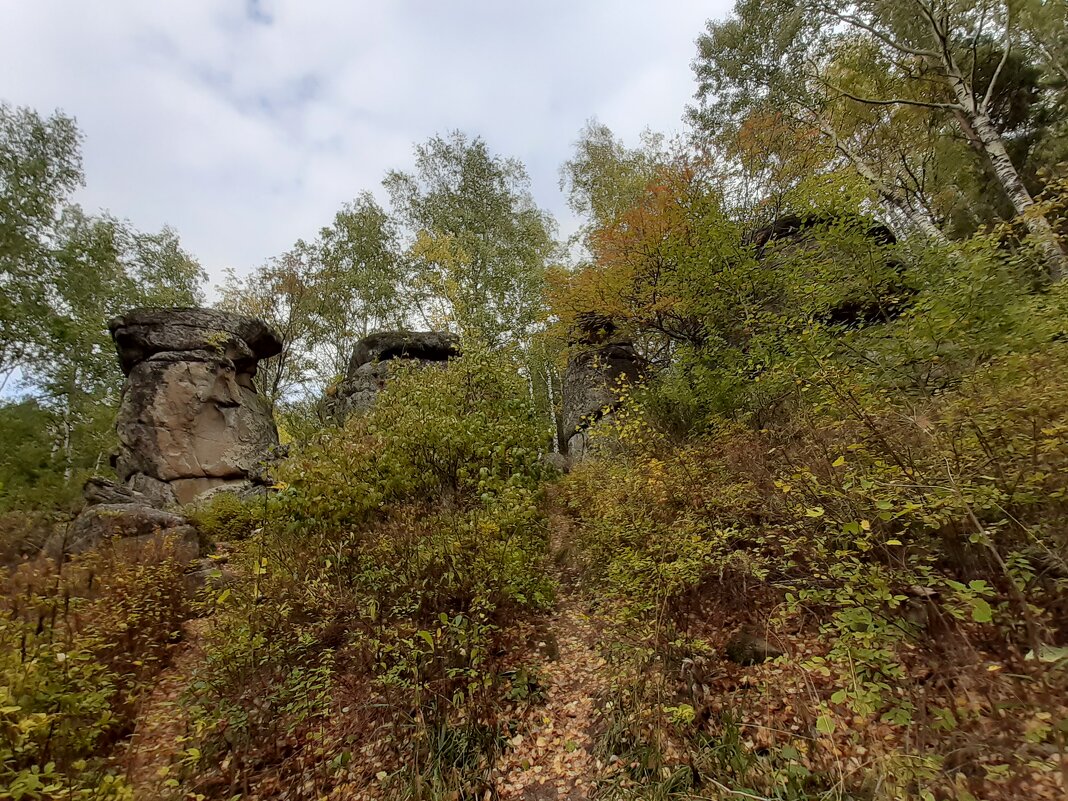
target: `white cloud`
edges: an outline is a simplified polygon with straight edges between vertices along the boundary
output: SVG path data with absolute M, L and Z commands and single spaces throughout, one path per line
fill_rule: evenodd
M 87 185 L 79 200 L 90 209 L 107 209 L 146 230 L 171 223 L 216 280 L 226 266 L 246 271 L 327 223 L 341 204 L 367 188 L 378 193 L 386 170 L 411 166 L 413 144 L 455 127 L 484 137 L 493 151 L 522 159 L 531 173 L 535 198 L 572 228 L 558 185 L 558 170 L 585 119 L 595 115 L 631 142 L 646 127 L 669 132 L 682 129 L 681 116 L 695 88 L 689 66 L 705 18 L 725 12 L 728 2 L 685 0 L 657 5 L 636 0 L 561 0 L 520 4 L 486 0 L 362 2 L 291 0 L 191 0 L 147 3 L 137 0 L 85 3 L 39 0 L 6 4 L 0 36 L 0 70 L 6 77 L 1 100 L 48 112 L 57 107 L 77 117 L 83 134 Z

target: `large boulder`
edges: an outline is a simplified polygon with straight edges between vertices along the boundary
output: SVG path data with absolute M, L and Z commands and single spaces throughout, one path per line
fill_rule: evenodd
M 422 366 L 441 365 L 461 354 L 457 337 L 441 332 L 402 332 L 398 331 L 372 334 L 360 340 L 355 346 L 345 377 L 328 396 L 325 403 L 328 414 L 341 420 L 356 412 L 366 411 L 387 383 L 392 365 L 400 363 Z
M 70 525 L 67 530 L 52 537 L 44 549 L 49 556 L 56 558 L 81 553 L 97 547 L 106 541 L 119 542 L 126 550 L 167 546 L 179 558 L 186 561 L 196 558 L 199 551 L 197 532 L 183 516 L 160 510 L 138 503 L 106 503 L 88 507 Z
M 120 445 L 114 464 L 120 480 L 158 506 L 189 503 L 204 491 L 261 477 L 263 462 L 279 441 L 269 402 L 255 390 L 254 378 L 259 360 L 281 352 L 281 340 L 259 320 L 213 310 L 175 308 L 134 310 L 111 321 L 110 328 L 126 378 L 116 424 Z
M 895 318 L 907 308 L 915 291 L 904 278 L 905 265 L 888 249 L 898 241 L 890 228 L 870 218 L 824 214 L 785 214 L 754 232 L 748 241 L 754 246 L 756 258 L 775 264 L 786 264 L 804 254 L 826 248 L 826 243 L 820 243 L 820 231 L 835 229 L 860 235 L 870 248 L 870 254 L 865 254 L 865 271 L 856 271 L 853 265 L 860 254 L 857 250 L 841 253 L 825 252 L 823 257 L 838 262 L 847 261 L 848 272 L 863 276 L 863 280 L 853 280 L 848 277 L 837 283 L 838 296 L 818 315 L 824 323 L 835 326 L 856 327 L 882 322 Z

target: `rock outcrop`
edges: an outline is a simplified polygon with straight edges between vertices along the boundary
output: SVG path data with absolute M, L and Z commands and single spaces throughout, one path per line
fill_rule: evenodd
M 853 286 L 847 281 L 840 286 L 841 296 L 821 314 L 822 322 L 833 326 L 853 327 L 888 321 L 899 315 L 906 309 L 915 291 L 903 280 L 905 265 L 890 252 L 883 252 L 883 270 L 869 276 L 866 282 Z M 888 227 L 870 218 L 840 217 L 823 214 L 800 215 L 786 214 L 754 232 L 748 241 L 754 246 L 758 259 L 769 259 L 773 263 L 784 263 L 809 249 L 818 247 L 818 231 L 834 226 L 840 226 L 860 234 L 874 246 L 885 249 L 897 243 L 896 237 Z
M 724 655 L 728 660 L 744 666 L 752 666 L 784 655 L 782 650 L 772 645 L 765 639 L 752 626 L 746 626 L 734 634 L 726 644 L 724 651 Z
M 114 466 L 125 488 L 156 507 L 188 503 L 207 490 L 230 484 L 242 485 L 261 477 L 263 462 L 279 440 L 268 401 L 257 392 L 253 381 L 259 360 L 278 354 L 282 345 L 277 335 L 261 321 L 215 310 L 170 308 L 135 310 L 113 320 L 109 325 L 126 379 L 116 423 L 120 443 Z
M 342 420 L 355 412 L 365 411 L 372 405 L 377 394 L 385 387 L 392 364 L 396 362 L 426 366 L 444 363 L 460 354 L 458 340 L 448 333 L 432 332 L 385 332 L 369 335 L 356 344 L 344 378 L 326 399 L 326 408 L 329 415 Z
M 611 322 L 592 315 L 580 321 L 580 331 L 575 335 L 562 386 L 562 419 L 560 449 L 572 460 L 581 459 L 588 446 L 588 430 L 595 423 L 618 408 L 624 387 L 638 382 L 646 372 L 647 366 L 635 349 L 633 344 L 620 336 Z
M 197 531 L 183 516 L 136 503 L 108 503 L 89 507 L 78 516 L 63 535 L 55 537 L 49 542 L 48 551 L 52 557 L 82 553 L 110 540 L 121 541 L 126 550 L 168 544 L 179 560 L 188 561 L 198 556 L 199 547 Z

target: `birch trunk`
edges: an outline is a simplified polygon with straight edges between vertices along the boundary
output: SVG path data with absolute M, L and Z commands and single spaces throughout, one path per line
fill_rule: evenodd
M 1035 238 L 1047 259 L 1050 278 L 1055 281 L 1061 280 L 1068 265 L 1068 257 L 1048 219 L 1042 214 L 1034 211 L 1035 204 L 1006 150 L 1003 139 L 985 109 L 977 103 L 973 94 L 963 77 L 951 61 L 946 64 L 954 94 L 963 111 L 989 162 L 993 172 L 1014 209 Z
M 850 147 L 839 139 L 833 128 L 823 120 L 818 123 L 822 132 L 829 138 L 836 149 L 846 157 L 861 176 L 871 184 L 883 202 L 895 209 L 913 228 L 932 241 L 939 243 L 947 242 L 946 237 L 926 211 L 915 209 L 903 195 L 903 190 L 886 183 L 873 167 L 862 158 Z

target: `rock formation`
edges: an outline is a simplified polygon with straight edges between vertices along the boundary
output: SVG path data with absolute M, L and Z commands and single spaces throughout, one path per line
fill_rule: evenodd
M 387 382 L 392 361 L 400 361 L 422 365 L 443 364 L 460 353 L 458 340 L 450 334 L 438 332 L 384 332 L 369 335 L 358 342 L 351 357 L 345 377 L 326 400 L 327 413 L 342 420 L 354 412 L 367 410 Z
M 756 231 L 749 240 L 755 248 L 757 259 L 771 259 L 773 263 L 788 261 L 791 257 L 817 246 L 816 231 L 833 226 L 843 226 L 859 232 L 875 246 L 886 247 L 896 244 L 896 237 L 888 227 L 872 219 L 815 214 L 805 216 L 786 214 Z M 874 286 L 868 283 L 851 288 L 846 284 L 841 287 L 842 294 L 839 300 L 821 316 L 825 324 L 847 327 L 861 326 L 885 321 L 896 317 L 906 308 L 915 290 L 907 285 L 903 276 L 905 265 L 892 254 L 886 253 L 884 263 L 885 267 Z
M 725 645 L 724 655 L 728 660 L 744 666 L 752 666 L 784 655 L 783 651 L 772 645 L 758 633 L 756 629 L 751 626 L 745 626 L 734 634 Z
M 156 509 L 137 503 L 107 503 L 88 507 L 75 519 L 66 532 L 52 538 L 46 548 L 49 555 L 54 558 L 85 552 L 108 540 L 121 540 L 123 548 L 128 553 L 141 549 L 167 546 L 172 554 L 181 561 L 188 561 L 198 556 L 199 544 L 196 529 L 181 515 Z
M 116 423 L 120 444 L 114 466 L 125 487 L 158 507 L 193 501 L 200 493 L 222 485 L 243 485 L 261 478 L 263 461 L 279 441 L 268 400 L 257 393 L 253 380 L 259 360 L 279 354 L 282 342 L 262 321 L 214 310 L 171 308 L 134 310 L 111 321 L 109 326 L 126 379 Z
M 611 322 L 592 314 L 580 320 L 578 333 L 573 337 L 572 350 L 563 380 L 562 393 L 562 420 L 560 449 L 573 460 L 581 458 L 588 446 L 588 428 L 617 408 L 620 403 L 620 392 L 625 385 L 636 383 L 646 372 L 646 364 L 636 351 L 632 343 L 619 336 Z

